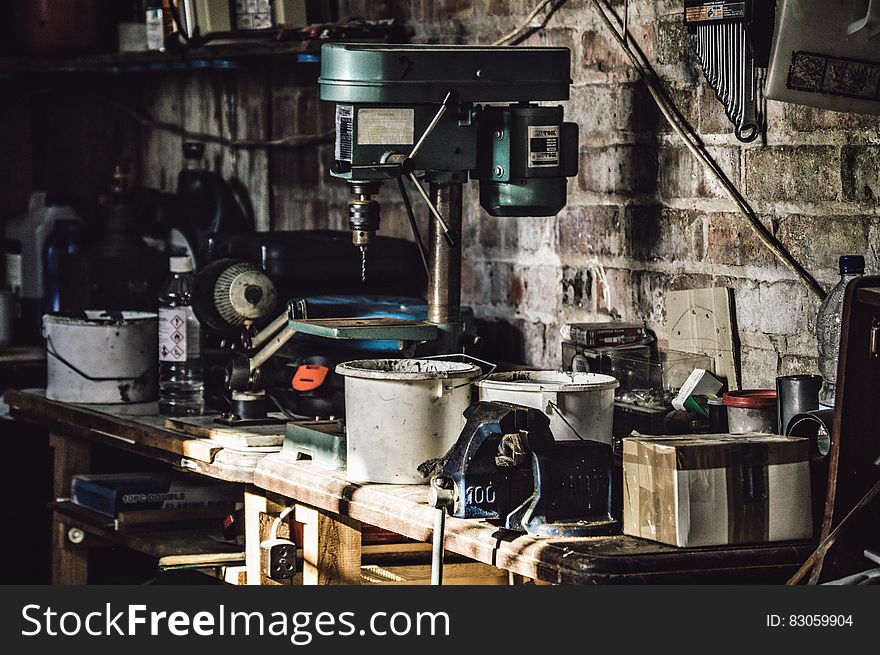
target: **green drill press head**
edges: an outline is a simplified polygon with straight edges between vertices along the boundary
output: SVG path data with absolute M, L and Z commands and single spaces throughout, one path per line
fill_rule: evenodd
M 322 47 L 320 98 L 336 104 L 336 147 L 332 174 L 354 185 L 396 178 L 413 170 L 424 171 L 425 179 L 432 182 L 465 182 L 472 178 L 480 181 L 481 205 L 493 216 L 554 216 L 566 203 L 566 179 L 577 173 L 577 125 L 564 122 L 561 106 L 538 106 L 537 102 L 568 100 L 570 83 L 570 51 L 565 48 L 434 45 L 329 44 Z

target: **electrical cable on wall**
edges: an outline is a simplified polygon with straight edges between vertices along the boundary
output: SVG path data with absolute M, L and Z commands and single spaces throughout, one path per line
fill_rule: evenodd
M 102 96 L 100 99 L 116 109 L 125 113 L 135 120 L 140 126 L 161 130 L 189 140 L 213 143 L 235 149 L 258 149 L 262 148 L 283 149 L 299 149 L 333 142 L 335 129 L 323 134 L 301 135 L 292 135 L 270 140 L 252 140 L 230 139 L 217 135 L 188 130 L 177 124 L 158 120 L 122 103 Z
M 799 279 L 819 300 L 824 299 L 826 292 L 810 273 L 798 262 L 784 246 L 760 220 L 747 201 L 709 154 L 698 135 L 667 95 L 660 79 L 642 51 L 632 38 L 625 39 L 609 17 L 608 13 L 618 18 L 606 0 L 592 0 L 592 4 L 615 41 L 627 56 L 646 84 L 648 90 L 664 117 L 694 157 L 698 159 L 749 223 L 763 244 L 794 273 Z
M 542 0 L 523 21 L 512 30 L 492 43 L 493 46 L 507 45 L 512 43 L 524 32 L 529 29 L 531 21 L 546 7 L 553 1 L 551 0 Z M 555 11 L 561 7 L 568 0 L 561 0 L 554 6 L 551 9 L 545 17 L 541 25 L 543 27 Z

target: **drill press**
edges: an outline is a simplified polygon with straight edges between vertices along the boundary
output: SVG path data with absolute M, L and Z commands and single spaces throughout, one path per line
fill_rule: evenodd
M 431 45 L 333 44 L 323 45 L 319 97 L 335 104 L 336 138 L 332 175 L 345 181 L 350 189 L 349 222 L 354 246 L 361 248 L 363 273 L 368 266 L 368 250 L 380 226 L 380 204 L 374 199 L 385 181 L 396 181 L 417 241 L 421 244 L 407 189 L 408 182 L 429 209 L 428 253 L 422 252 L 428 269 L 428 322 L 361 318 L 299 320 L 289 309 L 252 338 L 250 353 L 237 357 L 227 375 L 230 390 L 254 394 L 260 391 L 259 368 L 297 332 L 328 338 L 398 341 L 404 349 L 427 343 L 429 350 L 443 354 L 462 352 L 460 321 L 462 185 L 471 178 L 480 182 L 480 205 L 491 215 L 501 217 L 553 216 L 566 205 L 567 179 L 578 172 L 578 129 L 575 123 L 564 122 L 562 106 L 539 106 L 538 102 L 567 100 L 570 86 L 570 52 L 567 48 Z
M 570 96 L 570 52 L 567 48 L 434 45 L 327 44 L 322 47 L 320 98 L 336 105 L 336 142 L 331 174 L 346 181 L 350 190 L 349 221 L 353 244 L 361 249 L 364 275 L 368 265 L 368 248 L 380 226 L 380 205 L 374 198 L 384 181 L 395 180 L 420 244 L 405 181 L 410 183 L 430 211 L 428 243 L 428 321 L 439 328 L 437 352 L 459 352 L 460 320 L 462 184 L 472 178 L 480 181 L 480 204 L 492 216 L 553 216 L 566 204 L 566 178 L 577 174 L 578 132 L 576 124 L 564 122 L 562 106 L 538 106 L 536 102 L 565 100 Z

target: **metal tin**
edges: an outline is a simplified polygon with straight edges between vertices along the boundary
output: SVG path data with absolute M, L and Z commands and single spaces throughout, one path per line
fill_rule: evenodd
M 550 417 L 550 425 L 554 438 L 558 441 L 593 440 L 611 444 L 614 409 L 614 391 L 620 385 L 616 378 L 604 374 L 549 371 L 525 371 L 495 373 L 476 383 L 480 400 L 512 403 L 539 409 Z
M 463 413 L 470 403 L 472 381 L 481 374 L 480 367 L 470 364 L 424 359 L 377 359 L 350 361 L 337 366 L 336 372 L 345 377 L 346 433 L 346 477 L 349 481 L 406 484 L 419 484 L 426 481 L 416 468 L 427 460 L 442 457 L 456 441 L 465 423 Z
M 84 316 L 47 315 L 43 316 L 43 335 L 46 341 L 47 359 L 47 398 L 58 401 L 91 404 L 117 404 L 156 401 L 158 392 L 158 329 L 157 314 L 144 312 L 87 310 Z

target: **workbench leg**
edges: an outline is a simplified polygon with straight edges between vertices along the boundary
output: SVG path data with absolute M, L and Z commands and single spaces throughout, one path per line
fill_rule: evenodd
M 79 474 L 89 473 L 91 464 L 91 450 L 89 442 L 55 433 L 50 433 L 50 444 L 53 449 L 53 499 L 70 497 L 72 476 Z M 88 548 L 83 545 L 77 545 L 70 543 L 67 536 L 68 528 L 58 514 L 53 512 L 52 548 L 53 552 L 51 579 L 53 584 L 64 585 L 82 585 L 88 583 Z
M 304 525 L 303 536 L 303 585 L 333 585 L 360 584 L 361 550 L 362 539 L 360 522 L 337 515 L 331 515 L 303 505 L 296 505 L 295 519 Z
M 260 519 L 261 513 L 266 513 L 268 502 L 266 496 L 250 491 L 245 491 L 244 499 L 245 509 L 245 545 L 247 585 L 261 585 L 260 562 L 260 544 L 261 540 Z

